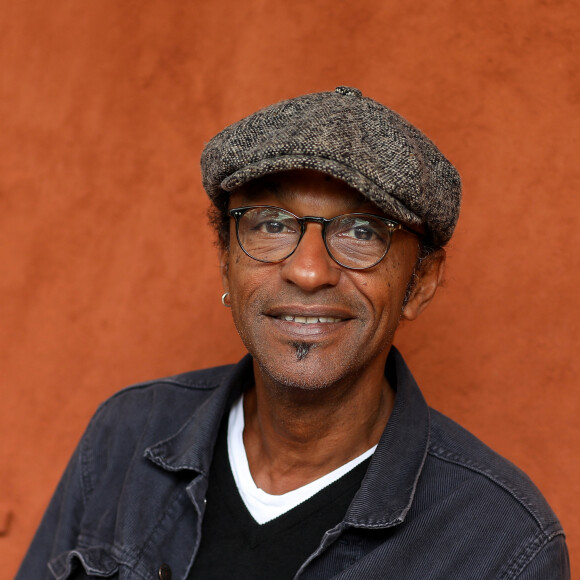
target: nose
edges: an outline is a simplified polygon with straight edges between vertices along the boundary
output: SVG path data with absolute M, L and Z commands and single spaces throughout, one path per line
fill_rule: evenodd
M 311 292 L 326 286 L 334 286 L 338 283 L 341 273 L 341 267 L 328 255 L 322 236 L 322 225 L 313 223 L 308 223 L 304 234 L 295 252 L 282 263 L 281 274 L 285 280 L 299 287 L 304 291 Z

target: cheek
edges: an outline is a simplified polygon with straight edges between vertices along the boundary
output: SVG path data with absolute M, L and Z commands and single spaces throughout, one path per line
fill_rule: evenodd
M 418 244 L 413 240 L 405 239 L 395 246 L 392 256 L 392 260 L 389 265 L 388 279 L 391 281 L 390 285 L 393 291 L 399 291 L 404 295 L 409 282 L 414 272 L 418 257 Z
M 264 267 L 265 265 L 248 258 L 241 250 L 232 252 L 231 257 L 228 276 L 229 288 L 233 306 L 246 308 L 250 307 L 252 298 L 263 289 L 271 282 L 273 274 L 269 273 L 269 269 Z
M 407 262 L 397 259 L 385 264 L 384 268 L 371 279 L 360 281 L 358 286 L 365 295 L 370 303 L 379 324 L 386 324 L 390 326 L 396 323 L 400 318 L 407 290 L 408 282 L 411 277 L 413 269 Z

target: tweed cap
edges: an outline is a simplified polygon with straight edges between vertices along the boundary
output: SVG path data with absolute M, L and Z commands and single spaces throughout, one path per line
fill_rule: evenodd
M 423 227 L 434 246 L 444 245 L 451 237 L 458 218 L 461 198 L 461 184 L 458 172 L 427 137 L 398 114 L 350 87 L 338 87 L 335 91 L 304 95 L 269 106 L 224 129 L 207 144 L 201 156 L 203 186 L 212 201 L 218 205 L 223 196 L 250 181 L 269 174 L 294 169 L 310 169 L 319 171 L 344 181 L 374 203 L 390 217 L 412 228 Z

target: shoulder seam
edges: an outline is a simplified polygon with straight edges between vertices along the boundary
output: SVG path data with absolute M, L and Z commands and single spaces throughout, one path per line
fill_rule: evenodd
M 160 385 L 171 385 L 185 389 L 200 390 L 209 390 L 217 388 L 220 384 L 219 378 L 211 381 L 205 380 L 200 380 L 188 382 L 181 380 L 177 377 L 167 377 L 130 385 L 121 389 L 113 394 L 101 404 L 104 405 L 111 400 L 119 397 L 128 392 L 138 390 L 143 390 Z
M 549 534 L 543 533 L 538 535 L 528 544 L 522 550 L 507 567 L 505 573 L 499 578 L 502 580 L 516 579 L 547 545 L 556 537 L 565 535 L 563 529 Z
M 549 537 L 555 532 L 550 532 L 542 522 L 532 508 L 527 497 L 517 492 L 509 482 L 481 464 L 452 452 L 448 451 L 441 447 L 435 447 L 431 446 L 428 451 L 429 455 L 440 459 L 463 467 L 479 474 L 491 481 L 508 493 L 521 505 L 522 505 L 534 520 L 541 531 L 544 537 Z

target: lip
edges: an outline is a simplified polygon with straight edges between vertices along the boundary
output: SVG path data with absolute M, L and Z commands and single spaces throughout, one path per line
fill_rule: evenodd
M 264 314 L 275 329 L 287 335 L 298 336 L 302 338 L 311 337 L 318 337 L 331 334 L 340 330 L 350 321 L 354 318 L 351 313 L 340 308 L 318 305 L 307 306 L 301 305 L 285 305 L 268 309 Z
M 267 308 L 263 313 L 267 316 L 275 318 L 281 318 L 287 316 L 307 318 L 326 318 L 337 319 L 340 321 L 345 321 L 354 318 L 353 314 L 348 310 L 343 308 L 323 305 L 286 304 Z
M 290 315 L 284 315 L 278 318 L 287 322 L 293 322 L 301 324 L 333 323 L 337 323 L 342 321 L 343 319 L 324 316 L 316 315 L 312 316 Z

